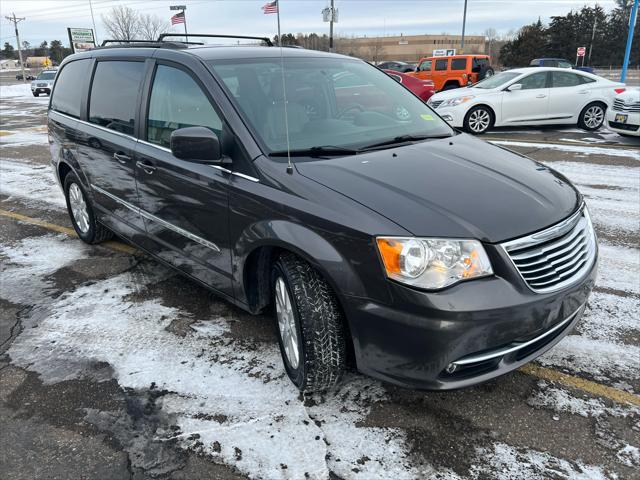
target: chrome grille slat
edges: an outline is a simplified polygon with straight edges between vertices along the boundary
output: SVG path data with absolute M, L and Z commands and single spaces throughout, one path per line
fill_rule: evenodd
M 559 243 L 548 244 L 544 247 L 533 250 L 531 250 L 527 253 L 518 254 L 518 253 L 510 255 L 514 261 L 526 259 L 534 257 L 541 256 L 553 250 L 560 248 L 573 241 L 576 237 L 580 235 L 581 231 L 579 230 L 577 231 L 573 231 L 566 237 L 558 242 Z
M 543 231 L 504 243 L 501 246 L 524 281 L 532 290 L 541 293 L 551 292 L 572 285 L 583 277 L 595 261 L 597 249 L 595 234 L 587 211 L 584 207 L 567 219 Z
M 540 279 L 547 278 L 551 276 L 561 277 L 564 270 L 573 266 L 577 263 L 581 261 L 585 257 L 586 251 L 582 251 L 574 259 L 569 262 L 564 263 L 559 265 L 550 272 L 543 275 L 535 276 L 531 276 L 523 274 L 524 278 L 531 283 L 537 283 Z
M 522 274 L 525 278 L 530 279 L 530 275 L 542 271 L 552 269 L 556 266 L 556 270 L 561 267 L 567 263 L 567 258 L 573 258 L 582 254 L 587 251 L 587 244 L 583 242 L 578 248 L 571 252 L 570 256 L 564 257 L 548 263 L 546 267 L 530 271 L 526 271 L 520 270 Z
M 619 99 L 614 99 L 612 110 L 616 111 L 625 112 L 640 112 L 640 102 L 635 102 L 630 104 L 626 104 L 623 100 Z
M 541 255 L 543 258 L 534 262 L 524 264 L 519 261 L 514 259 L 514 261 L 519 269 L 526 269 L 532 266 L 535 266 L 541 263 L 547 263 L 547 260 L 563 255 L 570 252 L 576 248 L 576 245 L 584 241 L 584 237 L 579 235 L 571 242 L 571 244 L 564 248 L 549 255 L 543 256 Z
M 443 101 L 444 100 L 438 100 L 436 101 L 430 102 L 429 104 L 433 109 L 437 109 Z

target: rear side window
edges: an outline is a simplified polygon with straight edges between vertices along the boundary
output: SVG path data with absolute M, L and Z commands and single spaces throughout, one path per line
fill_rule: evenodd
M 465 58 L 458 58 L 456 59 L 452 59 L 451 64 L 451 70 L 466 70 L 467 64 L 467 59 Z
M 594 82 L 597 81 L 593 79 L 582 75 L 578 75 L 582 84 L 585 84 Z
M 552 74 L 552 87 L 556 88 L 559 87 L 572 87 L 581 84 L 580 76 L 573 73 L 565 72 L 557 72 L 553 71 Z
M 447 69 L 448 63 L 448 59 L 442 59 L 440 60 L 436 60 L 435 66 L 435 70 L 438 71 L 448 70 Z
M 521 79 L 518 83 L 522 84 L 522 90 L 533 89 L 539 89 L 546 88 L 547 78 L 547 72 L 539 72 L 527 76 Z
M 51 108 L 55 111 L 69 115 L 76 118 L 80 118 L 80 112 L 81 98 L 83 91 L 83 86 L 88 74 L 88 70 L 90 63 L 89 59 L 72 61 L 65 65 L 58 74 L 58 78 L 56 82 L 51 103 Z
M 134 129 L 135 115 L 140 87 L 142 82 L 145 68 L 143 62 L 117 61 L 102 61 L 97 63 L 90 95 L 89 121 L 109 129 L 130 135 L 134 135 Z
M 171 134 L 175 129 L 197 126 L 205 126 L 220 135 L 222 128 L 222 122 L 209 100 L 196 82 L 185 72 L 176 68 L 160 65 L 156 72 L 151 92 L 147 124 L 147 141 L 169 148 Z

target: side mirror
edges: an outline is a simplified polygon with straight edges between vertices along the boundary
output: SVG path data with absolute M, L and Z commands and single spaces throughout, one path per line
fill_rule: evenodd
M 208 128 L 198 126 L 196 127 L 188 127 L 175 130 L 171 133 L 170 142 L 170 148 L 173 155 L 177 158 L 190 161 L 209 162 L 221 162 L 222 156 L 220 141 L 217 135 Z
M 507 91 L 517 91 L 522 89 L 522 84 L 518 83 L 510 85 L 507 89 Z

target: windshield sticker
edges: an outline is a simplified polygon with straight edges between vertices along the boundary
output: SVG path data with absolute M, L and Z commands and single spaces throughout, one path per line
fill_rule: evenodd
M 434 119 L 434 117 L 432 115 L 428 114 L 421 114 L 420 116 L 423 120 L 428 121 L 433 121 Z

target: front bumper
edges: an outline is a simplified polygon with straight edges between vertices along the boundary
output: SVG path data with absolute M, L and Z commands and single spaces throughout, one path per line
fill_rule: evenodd
M 436 113 L 442 117 L 449 125 L 453 127 L 460 128 L 464 126 L 464 119 L 467 109 L 460 109 L 455 107 L 451 108 L 444 107 L 435 109 Z
M 32 87 L 31 89 L 32 93 L 39 93 L 37 94 L 43 93 L 50 94 L 51 90 L 49 87 Z
M 439 292 L 423 292 L 390 282 L 393 304 L 380 304 L 369 299 L 346 297 L 342 300 L 351 331 L 358 369 L 363 373 L 405 387 L 434 390 L 445 390 L 465 387 L 484 382 L 513 370 L 534 359 L 551 348 L 572 330 L 581 316 L 595 281 L 597 266 L 596 260 L 581 281 L 561 291 L 548 294 L 533 293 L 518 276 L 517 272 L 497 271 L 495 276 L 461 283 Z
M 619 111 L 616 111 L 612 109 L 608 109 L 606 119 L 606 127 L 613 131 L 629 135 L 640 136 L 640 113 Z M 618 115 L 624 115 L 626 118 L 624 123 L 617 121 L 616 116 Z

